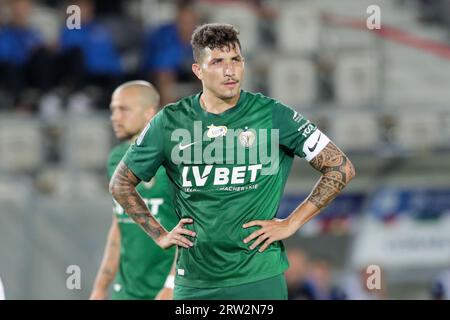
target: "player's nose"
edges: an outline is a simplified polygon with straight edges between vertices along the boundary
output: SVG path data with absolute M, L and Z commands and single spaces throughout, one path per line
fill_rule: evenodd
M 233 77 L 235 74 L 235 69 L 232 63 L 226 63 L 224 67 L 224 76 L 231 77 Z
M 119 121 L 119 117 L 120 118 L 118 113 L 116 112 L 112 112 L 110 118 L 113 123 L 115 123 Z

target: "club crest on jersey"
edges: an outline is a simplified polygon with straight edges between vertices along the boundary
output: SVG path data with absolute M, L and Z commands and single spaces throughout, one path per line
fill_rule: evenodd
M 264 128 L 255 129 L 247 127 L 237 129 L 211 124 L 205 129 L 202 121 L 194 121 L 192 129 L 184 128 L 178 128 L 172 131 L 170 139 L 171 139 L 172 149 L 170 153 L 170 158 L 173 164 L 178 165 L 208 165 L 212 164 L 216 165 L 223 164 L 240 166 L 262 164 L 261 175 L 272 175 L 277 173 L 279 161 L 279 130 Z M 201 180 L 205 180 L 205 175 L 201 174 L 197 178 Z M 241 174 L 235 172 L 238 176 L 238 181 Z M 224 173 L 220 170 L 219 175 Z M 229 171 L 229 166 L 225 168 Z M 200 174 L 196 171 L 194 174 Z
M 226 135 L 227 131 L 228 130 L 226 126 L 215 126 L 212 124 L 209 126 L 208 127 L 209 129 L 207 133 L 208 138 L 213 138 L 222 137 Z
M 254 144 L 255 140 L 255 133 L 252 131 L 248 131 L 248 127 L 245 127 L 244 131 L 241 132 L 238 137 L 240 144 L 244 147 L 248 148 L 250 147 Z

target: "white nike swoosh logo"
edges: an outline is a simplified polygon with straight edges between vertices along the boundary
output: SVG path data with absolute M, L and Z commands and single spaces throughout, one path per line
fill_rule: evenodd
M 183 150 L 195 144 L 196 143 L 198 142 L 192 142 L 194 143 L 190 143 L 186 145 L 182 145 L 180 142 L 179 147 L 180 148 L 178 149 Z

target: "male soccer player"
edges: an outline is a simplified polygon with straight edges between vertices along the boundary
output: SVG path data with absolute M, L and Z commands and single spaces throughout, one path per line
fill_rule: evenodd
M 91 295 L 91 299 L 106 299 L 109 286 L 114 279 L 112 299 L 154 299 L 163 286 L 167 287 L 158 298 L 171 298 L 173 287 L 170 283 L 172 276 L 168 277 L 174 258 L 175 248 L 168 250 L 163 250 L 129 217 L 121 206 L 115 201 L 113 219 L 109 232 L 103 259 Z M 117 138 L 125 141 L 114 148 L 109 155 L 108 164 L 108 174 L 110 178 L 130 145 L 152 118 L 159 110 L 159 94 L 150 83 L 143 81 L 130 81 L 118 87 L 113 93 L 110 105 L 112 125 Z M 137 190 L 151 211 L 153 216 L 166 228 L 171 229 L 175 226 L 178 220 L 174 211 L 173 202 L 173 190 L 162 166 L 149 183 L 142 183 L 137 186 Z
M 355 174 L 354 167 L 344 153 L 312 123 L 289 107 L 274 99 L 240 89 L 245 66 L 237 31 L 233 26 L 225 24 L 205 24 L 194 30 L 191 41 L 195 60 L 192 70 L 202 83 L 203 91 L 168 105 L 156 115 L 129 150 L 117 168 L 110 183 L 110 190 L 113 196 L 126 210 L 129 215 L 163 248 L 180 247 L 177 263 L 177 273 L 173 299 L 287 299 L 286 283 L 283 274 L 288 264 L 282 240 L 292 235 L 303 225 L 317 214 L 345 187 Z M 176 185 L 175 205 L 180 221 L 170 232 L 155 220 L 134 188 L 142 180 L 149 181 L 161 165 L 165 167 L 170 180 Z M 309 196 L 284 220 L 275 219 L 285 184 L 295 155 L 305 158 L 322 175 Z

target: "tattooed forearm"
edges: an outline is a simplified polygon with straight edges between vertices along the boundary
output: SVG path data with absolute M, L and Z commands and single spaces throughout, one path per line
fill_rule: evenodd
M 321 209 L 327 206 L 350 181 L 355 175 L 355 170 L 353 165 L 343 152 L 334 144 L 331 142 L 309 163 L 316 169 L 322 172 L 323 175 L 314 188 L 307 200 L 311 201 L 317 208 Z
M 127 167 L 123 162 L 120 162 L 110 182 L 110 192 L 119 204 L 123 207 L 125 211 L 136 223 L 140 225 L 145 232 L 155 240 L 167 232 L 152 216 L 145 203 L 137 192 L 136 190 L 136 186 L 140 181 Z
M 157 239 L 165 232 L 160 224 L 153 218 L 149 212 L 138 212 L 134 213 L 129 213 L 130 217 L 143 228 L 146 233 L 152 237 L 152 238 Z

